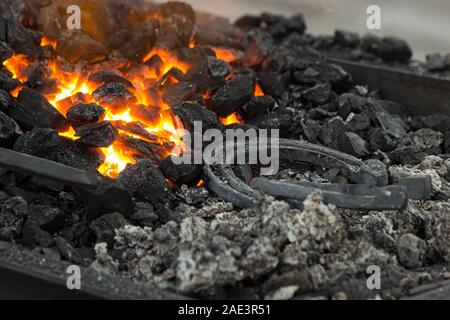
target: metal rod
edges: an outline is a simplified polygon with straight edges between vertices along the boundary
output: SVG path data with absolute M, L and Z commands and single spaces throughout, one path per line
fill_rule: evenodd
M 33 175 L 54 180 L 59 181 L 72 186 L 94 188 L 98 186 L 104 179 L 94 171 L 89 171 L 78 169 L 41 158 L 3 148 L 0 147 L 0 166 L 13 171 L 25 174 Z
M 408 111 L 412 115 L 424 115 L 441 114 L 450 115 L 450 80 L 425 75 L 415 74 L 410 72 L 379 66 L 347 61 L 329 57 L 329 61 L 338 65 L 351 74 L 354 83 L 367 85 L 372 88 L 381 90 L 383 98 L 402 104 Z

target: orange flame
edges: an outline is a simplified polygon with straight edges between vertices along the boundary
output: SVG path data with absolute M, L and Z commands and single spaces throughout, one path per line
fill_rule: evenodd
M 217 58 L 226 62 L 231 63 L 236 61 L 242 58 L 242 52 L 240 52 L 236 50 L 224 48 L 212 48 L 212 49 L 215 53 Z
M 29 67 L 31 63 L 27 58 L 27 56 L 22 54 L 14 54 L 12 57 L 7 60 L 3 62 L 3 64 L 6 68 L 8 70 L 12 73 L 14 78 L 20 80 L 21 82 L 25 82 L 27 80 L 27 76 L 25 74 L 25 69 Z
M 225 125 L 238 124 L 243 123 L 243 121 L 240 116 L 236 113 L 234 113 L 228 116 L 229 117 L 220 118 L 221 123 Z
M 42 48 L 44 46 L 50 45 L 54 49 L 56 49 L 57 42 L 56 40 L 45 37 L 44 36 L 41 40 L 40 46 L 41 44 Z
M 153 105 L 159 107 L 159 118 L 153 123 L 141 122 L 147 132 L 157 136 L 161 143 L 172 142 L 177 148 L 167 151 L 164 157 L 181 148 L 182 142 L 172 117 L 166 110 L 170 107 L 163 102 L 160 97 L 156 100 L 147 93 L 148 82 L 154 81 L 174 67 L 185 73 L 189 70 L 190 65 L 181 61 L 167 51 L 160 49 L 154 49 L 145 57 L 144 62 L 157 53 L 163 64 L 161 72 L 158 74 L 148 66 L 142 66 L 145 68 L 131 71 L 126 74 L 119 74 L 131 82 L 135 89 L 131 90 L 136 97 L 136 105 L 143 105 L 150 109 Z M 58 91 L 44 95 L 49 102 L 64 115 L 74 103 L 74 97 L 79 94 L 83 95 L 84 102 L 89 103 L 96 102 L 92 95 L 99 85 L 89 81 L 89 75 L 97 71 L 99 66 L 80 68 L 76 66 L 72 71 L 62 67 L 55 61 L 50 61 L 48 65 L 49 77 L 56 80 L 58 85 Z M 128 164 L 134 164 L 136 160 L 131 152 L 118 140 L 107 148 L 99 148 L 105 158 L 104 162 L 97 170 L 102 174 L 115 179 Z M 28 81 L 24 70 L 32 64 L 25 55 L 15 55 L 8 60 L 4 62 L 4 66 L 12 73 L 14 77 L 22 82 Z M 142 120 L 131 115 L 133 106 L 127 106 L 123 110 L 116 111 L 103 105 L 106 111 L 105 120 L 130 122 Z M 68 131 L 58 133 L 62 136 L 76 140 L 75 130 L 71 127 Z M 40 45 L 47 45 L 56 46 L 56 41 L 47 38 L 43 38 Z M 20 87 L 11 93 L 17 95 L 20 90 Z
M 265 95 L 261 87 L 258 83 L 255 84 L 254 95 L 255 97 L 259 96 L 263 96 Z

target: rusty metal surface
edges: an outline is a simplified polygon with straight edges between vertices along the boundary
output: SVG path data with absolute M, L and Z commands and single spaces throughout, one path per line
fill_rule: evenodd
M 450 80 L 424 75 L 415 74 L 410 72 L 366 64 L 347 61 L 329 57 L 329 61 L 338 65 L 351 74 L 355 84 L 368 85 L 370 89 L 379 89 L 383 98 L 397 102 L 406 107 L 408 112 L 412 115 L 422 115 L 441 114 L 450 115 Z

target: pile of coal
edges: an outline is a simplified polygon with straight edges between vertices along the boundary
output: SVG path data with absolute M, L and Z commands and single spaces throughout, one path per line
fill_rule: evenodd
M 441 115 L 410 117 L 398 104 L 386 100 L 373 88 L 355 86 L 347 72 L 326 59 L 330 55 L 447 76 L 450 72 L 449 56 L 431 54 L 425 63 L 413 65 L 411 49 L 405 41 L 394 37 L 361 36 L 338 30 L 332 38 L 307 34 L 305 19 L 301 14 L 288 17 L 265 13 L 259 16 L 245 16 L 232 23 L 225 19 L 197 13 L 187 4 L 181 2 L 155 3 L 140 1 L 106 0 L 88 4 L 84 1 L 39 1 L 3 0 L 0 6 L 0 146 L 86 170 L 96 170 L 105 160 L 100 150 L 118 142 L 134 159 L 118 177 L 93 190 L 69 188 L 57 182 L 0 169 L 0 240 L 18 243 L 45 256 L 101 269 L 191 296 L 209 298 L 285 299 L 294 297 L 357 298 L 400 298 L 420 284 L 443 277 L 442 265 L 450 261 L 449 239 L 450 159 L 450 117 Z M 167 154 L 174 144 L 144 129 L 159 122 L 162 112 L 166 112 L 180 125 L 191 131 L 195 121 L 202 121 L 203 129 L 214 128 L 221 130 L 237 124 L 225 125 L 223 118 L 232 115 L 250 127 L 280 130 L 280 137 L 306 141 L 338 150 L 364 160 L 381 161 L 387 168 L 389 182 L 401 184 L 414 191 L 413 197 L 427 200 L 411 200 L 403 211 L 370 211 L 342 210 L 323 203 L 320 194 L 311 194 L 297 209 L 278 199 L 262 196 L 256 208 L 241 210 L 202 187 L 203 169 L 200 165 L 178 165 Z M 49 60 L 73 71 L 77 66 L 100 68 L 88 78 L 95 85 L 92 104 L 81 92 L 61 102 L 66 112 L 59 112 L 45 97 L 55 90 L 55 80 L 48 77 Z M 273 179 L 350 184 L 339 169 L 306 167 L 283 168 Z M 153 68 L 159 80 L 146 82 L 145 92 L 157 106 L 137 104 L 136 89 L 124 74 L 134 68 Z M 56 8 L 67 2 L 80 5 L 86 14 L 85 30 L 64 31 L 66 15 Z M 26 55 L 32 66 L 25 72 L 29 78 L 23 84 L 2 64 L 16 54 Z M 366 269 L 368 265 L 379 265 L 384 275 L 382 290 L 366 291 Z M 153 49 L 164 50 L 191 67 L 185 72 L 177 68 L 165 70 L 160 55 L 146 56 Z M 138 121 L 107 120 L 106 110 L 121 112 L 127 109 Z M 40 45 L 43 34 L 58 41 L 56 48 Z M 70 129 L 75 133 L 75 140 L 62 136 Z

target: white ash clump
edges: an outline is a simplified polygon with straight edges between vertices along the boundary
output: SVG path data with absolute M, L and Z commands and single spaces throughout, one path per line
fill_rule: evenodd
M 450 190 L 449 183 L 446 179 L 448 172 L 448 168 L 445 160 L 437 156 L 427 156 L 421 163 L 416 166 L 404 165 L 394 165 L 390 166 L 389 171 L 390 175 L 393 179 L 393 183 L 398 183 L 401 177 L 407 177 L 422 176 L 427 175 L 431 176 L 432 182 L 432 189 L 434 194 L 439 193 L 444 193 L 448 194 Z
M 112 258 L 108 253 L 107 247 L 107 243 L 97 243 L 94 248 L 96 258 L 91 266 L 92 268 L 103 273 L 112 274 L 116 274 L 118 270 L 119 263 Z
M 386 211 L 380 212 L 376 211 L 372 211 L 365 214 L 356 215 L 352 211 L 352 222 L 348 229 L 348 232 L 351 237 L 357 239 L 368 239 L 376 246 L 390 253 L 394 253 L 395 249 L 396 239 L 399 235 L 397 227 L 398 223 L 398 211 Z
M 448 201 L 409 201 L 407 209 L 401 211 L 361 212 L 353 210 L 343 210 L 323 203 L 319 194 L 313 193 L 303 203 L 303 210 L 293 209 L 284 201 L 278 201 L 271 197 L 261 197 L 257 208 L 234 211 L 230 205 L 212 197 L 204 198 L 200 201 L 180 202 L 178 207 L 190 209 L 176 221 L 170 221 L 156 228 L 140 227 L 128 225 L 117 230 L 114 244 L 109 256 L 106 252 L 106 247 L 98 247 L 95 268 L 104 267 L 109 272 L 117 272 L 128 278 L 148 282 L 159 287 L 195 297 L 227 297 L 228 288 L 244 288 L 252 292 L 249 297 L 276 299 L 304 294 L 313 291 L 318 291 L 331 298 L 338 292 L 343 292 L 350 298 L 373 298 L 380 293 L 383 298 L 396 298 L 422 282 L 423 267 L 450 260 L 450 208 Z M 368 293 L 366 285 L 367 275 L 366 270 L 369 265 L 378 265 L 383 271 L 383 290 Z M 439 177 L 445 173 L 441 169 L 439 159 L 428 158 L 420 165 L 423 170 L 434 170 Z M 184 196 L 196 194 L 192 190 L 184 189 Z
M 292 181 L 298 181 L 320 183 L 330 183 L 330 181 L 322 177 L 316 172 L 309 171 L 301 172 L 299 173 L 298 171 L 291 169 L 285 169 L 279 171 L 276 176 L 277 179 Z
M 442 133 L 428 128 L 424 128 L 418 130 L 414 132 L 410 132 L 406 135 L 399 139 L 398 146 L 413 146 L 423 150 L 435 148 L 439 151 L 439 146 L 441 146 L 444 141 L 444 137 Z
M 205 188 L 191 188 L 185 185 L 183 185 L 175 192 L 176 196 L 183 200 L 183 202 L 189 205 L 197 206 L 203 204 L 211 196 L 209 191 Z
M 421 267 L 425 259 L 426 249 L 426 245 L 425 241 L 413 234 L 408 233 L 401 236 L 398 241 L 397 246 L 397 255 L 399 260 L 401 264 L 407 268 L 417 268 Z
M 204 188 L 190 188 L 185 185 L 183 185 L 177 190 L 176 195 L 182 202 L 177 206 L 176 211 L 181 221 L 181 219 L 192 216 L 202 217 L 205 218 L 212 217 L 219 213 L 228 212 L 233 212 L 233 205 L 218 198 L 214 197 Z
M 434 220 L 431 225 L 431 235 L 429 245 L 436 251 L 437 255 L 443 258 L 445 262 L 450 263 L 450 203 L 436 202 L 438 203 L 433 203 L 433 208 Z
M 450 158 L 449 158 L 445 160 L 445 162 L 447 169 L 447 177 L 446 177 L 449 182 L 450 180 Z
M 345 228 L 342 219 L 335 206 L 323 204 L 320 194 L 312 193 L 304 202 L 304 210 L 300 218 L 303 227 L 302 230 L 306 230 L 308 237 L 303 237 L 306 239 L 313 242 L 310 247 L 320 251 L 334 252 L 338 250 L 340 245 L 345 237 Z
M 338 253 L 322 255 L 319 260 L 321 264 L 327 266 L 327 276 L 330 278 L 334 278 L 344 273 L 348 275 L 357 276 L 365 274 L 368 266 L 372 265 L 376 265 L 387 270 L 388 268 L 397 267 L 397 263 L 396 258 L 385 250 L 377 247 L 367 239 L 357 239 L 355 240 L 345 240 L 342 245 L 341 249 Z
M 228 212 L 227 208 L 208 219 L 201 216 L 189 216 L 185 218 L 178 224 L 172 221 L 154 230 L 132 226 L 126 226 L 118 230 L 115 239 L 114 250 L 121 250 L 120 263 L 127 276 L 148 281 L 162 288 L 167 288 L 183 293 L 193 294 L 218 289 L 228 285 L 233 285 L 245 279 L 257 281 L 263 277 L 279 270 L 287 271 L 307 267 L 308 255 L 327 252 L 336 252 L 345 238 L 345 226 L 337 208 L 323 204 L 318 194 L 311 194 L 304 203 L 305 210 L 290 209 L 287 203 L 268 197 L 261 198 L 257 209 Z M 99 265 L 104 259 L 96 261 Z

